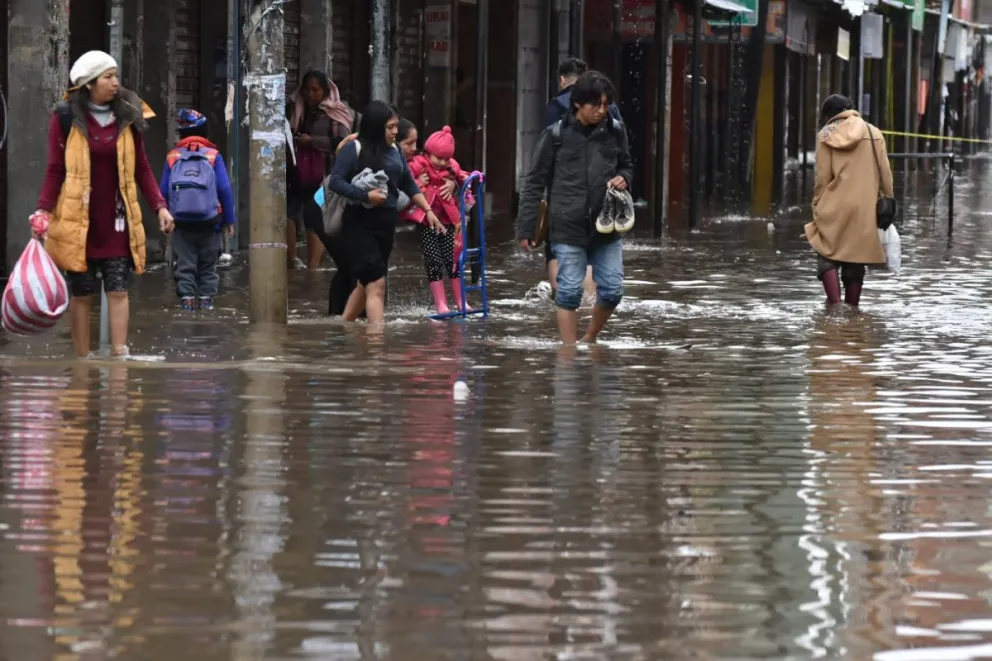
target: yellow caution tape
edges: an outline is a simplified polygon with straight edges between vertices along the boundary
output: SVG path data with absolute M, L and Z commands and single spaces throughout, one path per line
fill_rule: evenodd
M 880 130 L 883 135 L 902 137 L 920 138 L 930 140 L 943 140 L 947 141 L 971 143 L 982 144 L 992 144 L 992 140 L 971 138 L 955 137 L 944 137 L 940 136 L 896 131 Z

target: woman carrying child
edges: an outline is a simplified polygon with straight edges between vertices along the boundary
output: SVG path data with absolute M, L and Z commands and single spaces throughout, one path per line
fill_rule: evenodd
M 383 101 L 373 101 L 363 114 L 358 137 L 340 150 L 330 177 L 329 189 L 353 202 L 345 208 L 342 229 L 342 240 L 348 251 L 351 269 L 359 284 L 352 293 L 343 316 L 346 321 L 355 321 L 365 310 L 371 331 L 380 331 L 384 321 L 385 281 L 389 258 L 392 252 L 399 206 L 399 192 L 403 191 L 416 207 L 424 212 L 426 221 L 432 230 L 441 233 L 446 231 L 415 182 L 405 161 L 396 144 L 399 128 L 399 119 L 394 108 Z M 366 190 L 355 186 L 351 181 L 367 167 L 374 173 L 381 171 L 389 178 L 385 193 L 381 189 Z
M 434 133 L 427 140 L 422 154 L 413 157 L 409 162 L 410 170 L 420 186 L 431 209 L 449 231 L 443 234 L 436 233 L 427 223 L 424 211 L 415 207 L 408 208 L 402 215 L 403 219 L 418 224 L 420 246 L 436 310 L 441 314 L 449 312 L 444 284 L 445 275 L 450 278 L 453 299 L 457 310 L 462 310 L 464 297 L 461 284 L 459 264 L 455 257 L 456 235 L 461 231 L 461 220 L 459 202 L 453 192 L 467 180 L 468 176 L 453 157 L 455 150 L 455 140 L 450 127 L 445 126 L 442 130 Z M 466 199 L 467 209 L 474 205 L 474 201 L 470 194 Z

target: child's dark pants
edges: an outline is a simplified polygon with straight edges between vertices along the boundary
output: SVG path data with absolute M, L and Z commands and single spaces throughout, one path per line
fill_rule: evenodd
M 177 258 L 177 265 L 175 275 L 178 296 L 182 298 L 195 297 L 216 297 L 219 287 L 219 278 L 216 267 L 222 244 L 220 233 L 216 231 L 216 222 L 208 221 L 185 225 L 177 223 L 172 240 L 172 246 Z

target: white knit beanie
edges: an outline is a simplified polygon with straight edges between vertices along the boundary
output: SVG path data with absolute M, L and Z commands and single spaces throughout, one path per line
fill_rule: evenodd
M 84 54 L 75 62 L 70 71 L 70 80 L 73 86 L 81 86 L 92 82 L 111 69 L 116 69 L 118 65 L 112 56 L 102 51 L 93 50 Z

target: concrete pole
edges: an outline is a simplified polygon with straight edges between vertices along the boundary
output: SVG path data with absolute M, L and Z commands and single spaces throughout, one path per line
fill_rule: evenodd
M 246 411 L 243 441 L 231 450 L 240 454 L 237 458 L 246 468 L 243 478 L 237 482 L 231 508 L 225 520 L 230 521 L 233 550 L 226 577 L 233 593 L 237 620 L 236 631 L 231 637 L 229 658 L 233 661 L 260 661 L 267 657 L 278 634 L 276 608 L 277 600 L 287 586 L 282 583 L 275 564 L 287 544 L 290 496 L 294 494 L 287 489 L 287 462 L 283 455 L 288 443 L 284 410 L 288 379 L 284 371 L 264 369 L 263 359 L 280 355 L 284 349 L 285 335 L 282 329 L 260 326 L 251 329 L 246 342 L 256 362 L 245 367 L 246 395 L 257 404 Z
M 284 63 L 284 21 L 282 7 L 284 0 L 251 0 L 249 15 L 245 27 L 245 39 L 248 51 L 249 69 L 245 82 L 248 91 L 250 138 L 249 183 L 250 189 L 250 308 L 252 321 L 285 324 L 288 316 L 287 275 L 285 160 L 286 156 L 286 73 Z
M 7 0 L 8 38 L 7 85 L 5 90 L 7 99 L 8 140 L 5 146 L 9 167 L 7 173 L 8 193 L 6 201 L 6 257 L 0 261 L 8 268 L 12 268 L 32 237 L 27 219 L 37 209 L 38 187 L 44 177 L 47 160 L 45 149 L 50 114 L 63 96 L 67 87 L 69 67 L 69 0 Z
M 371 46 L 370 89 L 373 100 L 389 101 L 390 87 L 389 27 L 390 23 L 390 0 L 372 0 L 372 17 L 370 41 Z

